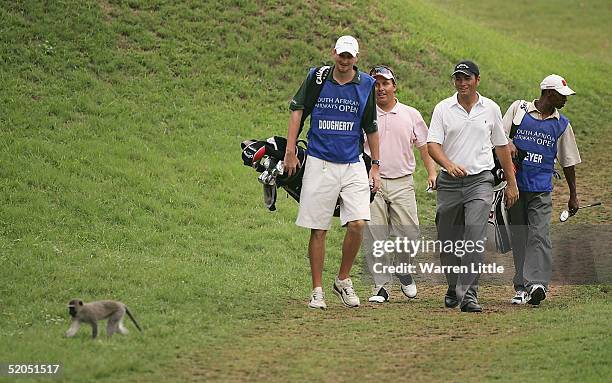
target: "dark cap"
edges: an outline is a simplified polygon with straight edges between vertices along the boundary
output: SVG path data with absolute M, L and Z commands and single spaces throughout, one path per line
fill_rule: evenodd
M 473 62 L 468 60 L 464 60 L 455 65 L 454 70 L 452 74 L 453 76 L 458 73 L 462 73 L 468 76 L 474 75 L 475 76 L 479 76 L 479 69 L 477 65 Z

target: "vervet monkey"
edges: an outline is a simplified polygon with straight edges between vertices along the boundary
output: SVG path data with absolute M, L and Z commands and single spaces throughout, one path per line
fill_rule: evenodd
M 69 313 L 72 318 L 71 325 L 64 336 L 69 337 L 73 337 L 79 329 L 82 323 L 86 323 L 92 326 L 92 337 L 96 338 L 98 334 L 98 329 L 97 322 L 100 320 L 108 319 L 106 333 L 109 338 L 117 331 L 122 334 L 127 334 L 128 330 L 124 327 L 123 322 L 124 315 L 127 314 L 139 331 L 143 332 L 142 330 L 124 303 L 118 301 L 108 300 L 85 303 L 81 300 L 77 299 L 73 299 L 68 303 Z

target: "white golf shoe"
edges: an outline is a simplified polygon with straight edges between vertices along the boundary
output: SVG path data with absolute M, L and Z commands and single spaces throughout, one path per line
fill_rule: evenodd
M 515 296 L 511 299 L 511 303 L 517 305 L 523 305 L 527 303 L 528 298 L 528 294 L 526 291 L 522 290 L 517 290 Z
M 407 298 L 412 299 L 416 297 L 417 293 L 417 289 L 416 284 L 413 277 L 409 274 L 403 275 L 397 275 L 400 283 L 400 288 L 402 292 Z
M 322 287 L 316 287 L 312 292 L 310 301 L 308 307 L 312 309 L 326 309 L 327 307 L 324 298 L 324 293 L 322 289 Z
M 341 300 L 344 305 L 348 307 L 357 307 L 360 305 L 360 301 L 353 288 L 352 282 L 350 278 L 347 278 L 343 280 L 339 280 L 337 276 L 333 285 L 333 291 Z
M 383 303 L 388 301 L 389 299 L 389 293 L 386 287 L 384 286 L 375 286 L 373 290 L 373 295 L 367 300 L 370 302 L 379 303 Z
M 414 279 L 410 284 L 406 285 L 400 283 L 400 287 L 402 292 L 407 298 L 412 299 L 416 297 L 417 293 L 417 288 Z
M 535 284 L 531 286 L 527 303 L 533 305 L 539 305 L 541 301 L 545 299 L 546 295 L 546 288 L 541 284 Z

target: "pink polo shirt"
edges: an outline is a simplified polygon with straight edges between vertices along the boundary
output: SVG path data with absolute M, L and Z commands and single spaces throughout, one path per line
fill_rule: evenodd
M 413 145 L 420 147 L 427 143 L 428 130 L 427 126 L 420 113 L 414 108 L 401 103 L 398 101 L 391 111 L 386 112 L 377 106 L 377 121 L 380 144 L 380 176 L 383 178 L 397 178 L 412 174 L 414 172 L 416 165 L 415 157 L 413 151 Z M 366 139 L 365 152 L 370 156 L 370 150 Z

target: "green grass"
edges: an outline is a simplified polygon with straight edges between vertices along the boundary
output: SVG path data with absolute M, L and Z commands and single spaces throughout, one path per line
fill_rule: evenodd
M 236 1 L 218 2 L 115 1 L 87 2 L 2 2 L 0 125 L 0 362 L 55 361 L 65 364 L 64 381 L 176 381 L 210 377 L 220 379 L 327 380 L 336 360 L 325 351 L 331 348 L 342 364 L 354 356 L 361 366 L 354 373 L 338 371 L 340 381 L 370 376 L 364 368 L 377 360 L 374 349 L 396 358 L 391 370 L 376 369 L 377 376 L 388 379 L 418 372 L 421 381 L 449 379 L 436 363 L 457 348 L 447 333 L 472 331 L 470 319 L 438 309 L 439 291 L 423 289 L 421 300 L 407 307 L 400 302 L 385 309 L 344 310 L 335 305 L 326 313 L 307 313 L 304 302 L 310 282 L 306 252 L 307 232 L 294 226 L 297 204 L 280 194 L 277 213 L 267 213 L 253 171 L 240 164 L 239 141 L 286 133 L 289 101 L 309 67 L 327 62 L 335 37 L 348 32 L 359 37 L 362 47 L 361 68 L 378 63 L 392 64 L 400 79 L 399 98 L 419 109 L 428 122 L 435 103 L 453 92 L 447 75 L 453 63 L 466 56 L 476 60 L 484 73 L 480 92 L 498 102 L 503 110 L 516 98 L 536 97 L 539 80 L 553 71 L 564 75 L 579 95 L 571 99 L 565 112 L 573 122 L 585 163 L 579 169 L 579 190 L 608 202 L 610 177 L 600 164 L 610 158 L 609 66 L 610 50 L 596 50 L 597 57 L 585 54 L 604 43 L 607 24 L 598 24 L 606 1 L 583 9 L 576 31 L 588 24 L 599 41 L 551 29 L 535 30 L 544 40 L 567 45 L 543 47 L 501 28 L 512 20 L 511 16 L 492 26 L 489 19 L 508 14 L 503 7 L 485 7 L 489 13 L 458 17 L 459 10 L 424 2 L 387 0 L 374 6 L 362 1 L 335 4 Z M 481 333 L 456 360 L 457 379 L 467 379 L 467 362 L 488 351 L 481 364 L 488 380 L 532 379 L 540 369 L 532 364 L 510 376 L 505 373 L 525 361 L 521 351 L 559 350 L 561 370 L 542 372 L 541 381 L 583 372 L 588 381 L 610 373 L 604 361 L 609 359 L 610 338 L 600 331 L 607 328 L 610 305 L 607 289 L 580 287 L 567 299 L 555 297 L 542 311 L 509 310 L 492 287 L 486 303 L 501 310 L 477 317 Z M 84 329 L 75 340 L 61 338 L 68 325 L 66 302 L 76 296 L 86 300 L 113 298 L 127 301 L 146 332 L 141 336 L 133 329 L 129 336 L 91 342 Z M 416 174 L 420 221 L 432 224 L 435 198 L 425 193 L 423 169 Z M 337 268 L 342 231 L 336 224 L 329 234 L 325 279 L 330 281 Z M 407 350 L 386 339 L 375 324 L 382 320 L 392 333 L 406 327 L 406 315 L 416 323 L 404 336 L 420 347 Z M 608 207 L 579 214 L 575 219 L 610 223 Z M 512 326 L 533 321 L 544 330 L 537 342 Z M 363 300 L 370 288 L 359 280 L 357 287 Z M 254 375 L 265 365 L 278 374 Z M 352 354 L 341 351 L 348 338 Z M 409 356 L 418 356 L 419 365 L 409 363 Z M 586 302 L 576 298 L 581 292 L 591 298 Z M 574 12 L 573 4 L 566 4 L 567 15 Z M 583 347 L 577 356 L 570 351 Z
M 512 2 L 496 0 L 486 2 L 486 5 L 467 1 L 436 0 L 433 2 L 445 8 L 448 12 L 460 17 L 465 17 L 485 26 L 518 40 L 526 42 L 535 49 L 546 48 L 583 57 L 595 64 L 604 60 L 603 65 L 609 65 L 611 58 L 609 52 L 612 27 L 608 21 L 608 17 L 612 11 L 612 3 L 603 1 L 589 1 L 577 3 L 570 0 L 546 0 L 534 2 L 522 0 Z

